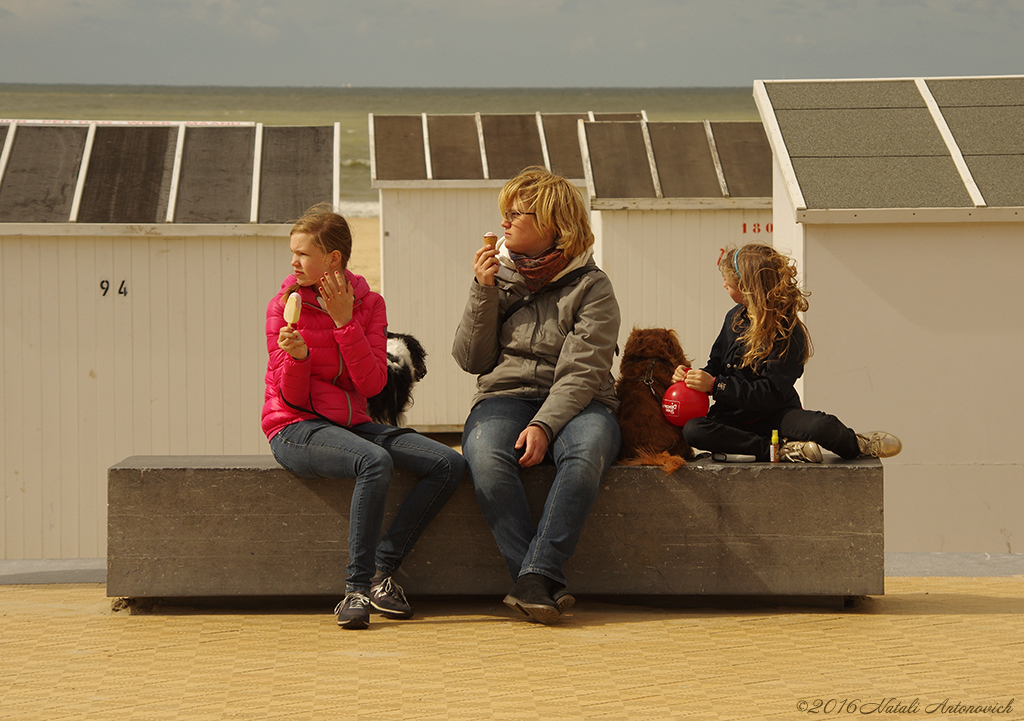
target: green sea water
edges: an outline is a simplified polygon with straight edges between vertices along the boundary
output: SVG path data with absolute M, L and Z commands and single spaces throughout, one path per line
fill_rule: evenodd
M 271 125 L 340 125 L 342 136 L 342 198 L 350 213 L 374 214 L 377 192 L 370 187 L 368 115 L 439 113 L 628 112 L 644 110 L 651 121 L 708 120 L 759 120 L 750 88 L 617 88 L 501 89 L 475 88 L 288 88 L 62 85 L 0 85 L 0 119 L 249 122 Z

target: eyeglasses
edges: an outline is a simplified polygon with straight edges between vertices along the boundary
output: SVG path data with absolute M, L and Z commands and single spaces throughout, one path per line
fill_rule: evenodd
M 528 215 L 536 216 L 536 213 L 532 212 L 508 211 L 504 213 L 504 218 L 510 223 L 514 222 L 517 218 L 521 216 Z

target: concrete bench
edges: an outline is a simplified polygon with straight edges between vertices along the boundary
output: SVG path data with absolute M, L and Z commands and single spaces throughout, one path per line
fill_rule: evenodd
M 679 596 L 782 596 L 843 598 L 884 593 L 883 470 L 876 459 L 851 461 L 830 457 L 821 465 L 693 463 L 668 476 L 655 467 L 611 467 L 573 558 L 565 568 L 571 590 L 580 595 Z M 344 592 L 351 480 L 305 480 L 281 468 L 271 456 L 132 456 L 108 469 L 108 596 L 129 598 L 339 596 Z M 503 595 L 512 585 L 467 477 L 447 506 L 427 530 L 396 576 L 409 595 Z M 540 511 L 554 473 L 552 465 L 529 469 L 522 475 L 536 513 Z M 389 497 L 389 517 L 412 485 L 412 478 L 397 473 Z

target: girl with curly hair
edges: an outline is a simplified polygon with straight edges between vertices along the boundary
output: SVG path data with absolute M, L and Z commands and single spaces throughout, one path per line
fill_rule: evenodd
M 856 433 L 831 414 L 803 409 L 795 385 L 813 351 L 809 333 L 799 314 L 808 309 L 807 293 L 798 286 L 795 261 L 763 243 L 723 249 L 718 265 L 724 281 L 723 287 L 737 305 L 728 312 L 722 329 L 711 350 L 709 362 L 702 370 L 677 368 L 672 380 L 685 382 L 689 388 L 710 394 L 714 401 L 706 417 L 692 419 L 683 427 L 684 437 L 691 446 L 711 452 L 716 459 L 730 454 L 753 457 L 757 461 L 769 461 L 773 430 L 779 432 L 779 460 L 795 462 L 822 462 L 822 447 L 847 460 L 859 457 L 888 457 L 898 454 L 903 446 L 897 437 L 886 432 Z

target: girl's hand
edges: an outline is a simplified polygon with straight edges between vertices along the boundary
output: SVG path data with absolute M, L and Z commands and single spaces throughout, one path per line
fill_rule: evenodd
M 309 351 L 303 339 L 297 330 L 289 325 L 284 325 L 279 332 L 278 346 L 284 351 L 297 360 L 303 360 L 308 357 Z
M 547 434 L 543 429 L 536 425 L 529 425 L 519 436 L 515 445 L 516 449 L 526 448 L 518 464 L 524 468 L 536 465 L 543 461 L 549 445 Z
M 335 327 L 342 327 L 352 319 L 353 314 L 354 292 L 344 273 L 339 271 L 331 273 L 326 273 L 320 280 L 320 294 L 324 301 L 325 308 L 335 323 Z
M 685 375 L 683 380 L 688 388 L 698 391 L 708 393 L 713 389 L 714 377 L 702 370 L 698 369 L 690 369 Z
M 687 373 L 690 369 L 682 365 L 676 367 L 672 376 L 672 382 L 675 383 L 683 381 Z
M 475 276 L 477 281 L 480 285 L 491 286 L 495 285 L 494 278 L 497 272 L 499 265 L 497 258 L 497 251 L 493 245 L 486 244 L 475 253 L 473 267 Z

